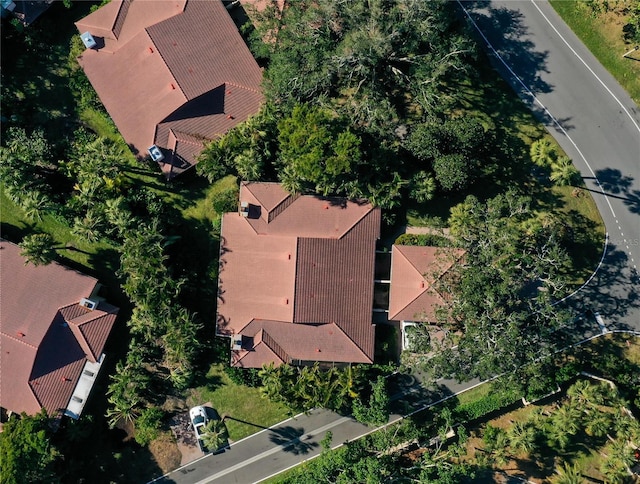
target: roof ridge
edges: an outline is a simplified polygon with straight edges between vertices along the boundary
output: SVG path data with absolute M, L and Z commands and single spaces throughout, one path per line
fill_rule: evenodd
M 294 270 L 294 277 L 292 294 L 294 295 L 293 300 L 292 323 L 296 325 L 296 314 L 299 309 L 297 302 L 298 298 L 295 297 L 299 279 L 298 275 L 299 273 L 299 264 L 301 264 L 301 259 L 298 255 L 300 254 L 300 249 L 301 237 L 296 235 L 295 251 L 296 249 L 296 258 Z
M 128 13 L 129 8 L 131 4 L 131 0 L 122 0 L 119 7 L 110 30 L 114 35 L 117 41 L 118 41 L 125 21 Z M 117 27 L 117 32 L 115 31 Z
M 368 360 L 373 361 L 373 359 L 369 357 L 366 353 L 350 335 L 341 328 L 339 324 L 335 322 L 331 322 L 333 323 L 328 323 L 336 327 L 348 340 L 352 342 L 355 347 L 361 352 L 363 356 L 365 356 Z
M 37 392 L 36 393 L 34 386 L 34 382 L 38 379 L 36 378 L 28 380 L 28 385 L 31 392 L 34 398 L 37 402 L 41 409 L 44 405 L 43 401 L 39 398 Z
M 425 285 L 425 292 L 428 287 L 433 286 L 426 280 L 425 276 L 413 262 L 407 256 L 401 249 L 398 249 L 399 253 L 402 254 L 402 255 L 404 259 L 410 266 L 414 268 L 417 273 L 422 277 L 427 285 Z M 420 293 L 421 295 L 424 291 Z M 400 247 L 402 246 L 398 246 L 396 247 Z
M 193 138 L 197 137 L 182 131 L 175 130 L 172 128 L 170 128 L 170 131 L 176 139 L 176 142 L 181 142 L 188 143 L 194 145 L 203 144 L 193 141 L 189 140 L 185 138 L 180 138 L 175 134 L 177 133 L 181 135 L 186 136 Z
M 144 30 L 149 38 L 153 44 L 154 49 L 158 54 L 161 58 L 164 65 L 170 73 L 171 76 L 182 94 L 187 101 L 190 101 L 183 88 L 180 84 L 175 74 L 172 70 L 164 56 L 163 56 L 161 51 L 158 47 L 151 34 L 148 29 L 154 25 L 144 28 Z
M 261 94 L 261 90 L 251 88 L 247 86 L 242 85 L 229 81 L 224 81 L 223 85 L 229 85 L 235 87 L 241 88 L 255 93 Z
M 367 212 L 360 217 L 355 220 L 351 226 L 346 229 L 338 239 L 339 240 L 343 239 L 346 236 L 356 227 L 359 226 L 360 222 L 370 215 L 374 210 L 375 207 L 369 203 L 370 206 Z M 345 199 L 347 203 L 351 202 L 356 203 L 358 202 L 352 201 L 345 197 L 329 197 L 332 198 Z
M 0 333 L 8 338 L 12 338 L 11 339 L 27 346 L 33 349 L 37 350 L 39 346 L 34 346 L 33 344 L 29 343 L 26 342 L 10 334 L 3 331 L 0 332 Z
M 442 292 L 437 289 L 435 282 L 441 279 L 463 258 L 466 253 L 466 250 L 459 248 L 450 248 L 453 249 L 449 253 L 454 255 L 451 264 L 435 279 L 433 284 L 430 284 L 430 288 L 433 289 L 446 303 L 446 299 Z M 460 255 L 457 257 L 454 256 L 457 251 L 461 251 Z

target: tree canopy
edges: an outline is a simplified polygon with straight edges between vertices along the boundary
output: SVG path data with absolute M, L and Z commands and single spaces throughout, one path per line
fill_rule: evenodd
M 486 379 L 505 372 L 518 373 L 525 364 L 552 351 L 556 338 L 553 333 L 568 319 L 567 313 L 551 303 L 553 296 L 562 292 L 565 284 L 564 270 L 568 260 L 553 226 L 542 228 L 532 235 L 523 228 L 533 215 L 528 198 L 511 191 L 482 203 L 470 196 L 451 212 L 451 230 L 460 246 L 466 249 L 465 264 L 455 267 L 455 277 L 441 281 L 441 291 L 453 294 L 449 310 L 440 312 L 443 326 L 450 329 L 450 336 L 441 344 L 433 342 L 438 351 L 435 357 L 427 362 L 426 366 L 440 376 L 447 375 L 463 380 L 475 377 Z
M 59 452 L 51 442 L 52 431 L 50 425 L 50 420 L 44 409 L 40 414 L 29 416 L 23 413 L 19 418 L 12 418 L 3 425 L 3 430 L 0 434 L 0 483 L 5 484 L 18 484 L 26 482 L 58 482 L 52 467 L 59 456 Z

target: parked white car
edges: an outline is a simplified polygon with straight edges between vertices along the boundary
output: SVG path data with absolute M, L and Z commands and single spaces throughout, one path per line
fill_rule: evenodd
M 203 406 L 197 406 L 192 408 L 191 408 L 189 413 L 191 421 L 199 447 L 204 453 L 205 449 L 201 438 L 204 429 L 207 424 L 209 420 L 206 410 Z

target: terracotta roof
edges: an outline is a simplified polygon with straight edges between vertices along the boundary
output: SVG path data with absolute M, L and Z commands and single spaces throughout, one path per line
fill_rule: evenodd
M 369 204 L 340 199 L 311 196 L 290 196 L 276 183 L 242 183 L 239 200 L 248 204 L 249 216 L 244 218 L 240 213 L 228 213 L 223 216 L 217 325 L 218 334 L 255 336 L 260 329 L 265 331 L 259 343 L 270 347 L 234 357 L 233 364 L 259 366 L 270 361 L 304 360 L 309 361 L 372 362 L 375 337 L 372 316 L 375 246 L 380 230 L 380 211 Z M 320 335 L 327 341 L 325 354 L 319 356 L 314 341 L 319 341 Z M 277 343 L 282 351 L 269 344 L 267 340 Z M 278 357 L 265 356 L 273 353 Z
M 194 165 L 205 141 L 214 139 L 257 112 L 263 99 L 260 88 L 262 73 L 221 1 L 175 0 L 114 0 L 75 24 L 79 31 L 92 33 L 98 42 L 98 48 L 85 50 L 78 60 L 119 130 L 136 155 L 145 157 L 150 146 L 154 144 L 162 148 L 166 158 L 160 166 L 169 179 Z M 172 130 L 175 138 L 171 143 L 169 134 Z M 193 145 L 188 137 L 198 139 Z
M 95 361 L 103 351 L 106 340 L 115 321 L 118 309 L 101 301 L 93 312 L 79 305 L 81 299 L 92 295 L 98 284 L 96 279 L 72 270 L 54 262 L 46 266 L 26 265 L 18 246 L 0 239 L 0 263 L 1 267 L 0 290 L 2 309 L 0 313 L 0 336 L 2 348 L 0 366 L 0 407 L 19 412 L 36 413 L 44 406 L 51 414 L 66 406 L 86 361 Z
M 445 296 L 439 292 L 434 283 L 450 270 L 464 255 L 464 250 L 460 249 L 415 246 L 393 245 L 392 250 L 391 281 L 389 299 L 389 320 L 423 321 L 432 322 L 436 320 L 435 313 L 436 309 L 446 305 Z
M 370 363 L 371 360 L 338 325 L 333 323 L 316 325 L 306 324 L 295 324 L 279 321 L 254 320 L 248 326 L 243 329 L 242 334 L 247 341 L 246 346 L 242 351 L 233 352 L 232 365 L 243 367 L 260 367 L 266 362 L 297 364 L 312 361 L 331 363 L 348 361 L 354 363 Z

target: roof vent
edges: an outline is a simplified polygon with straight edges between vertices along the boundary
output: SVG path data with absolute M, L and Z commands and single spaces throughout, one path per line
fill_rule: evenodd
M 156 145 L 152 145 L 148 150 L 149 153 L 153 161 L 158 162 L 162 161 L 165 158 L 162 152 Z
M 86 298 L 82 298 L 79 304 L 81 306 L 86 308 L 90 310 L 94 310 L 97 307 L 98 303 L 97 301 Z
M 95 47 L 97 44 L 93 36 L 88 31 L 82 34 L 81 33 L 81 38 L 84 45 L 87 49 L 91 49 Z
M 249 213 L 249 203 L 246 201 L 242 201 L 240 204 L 240 214 L 244 217 L 248 217 Z
M 235 336 L 237 337 L 233 337 L 231 341 L 232 345 L 232 350 L 234 351 L 238 351 L 242 350 L 242 336 Z

